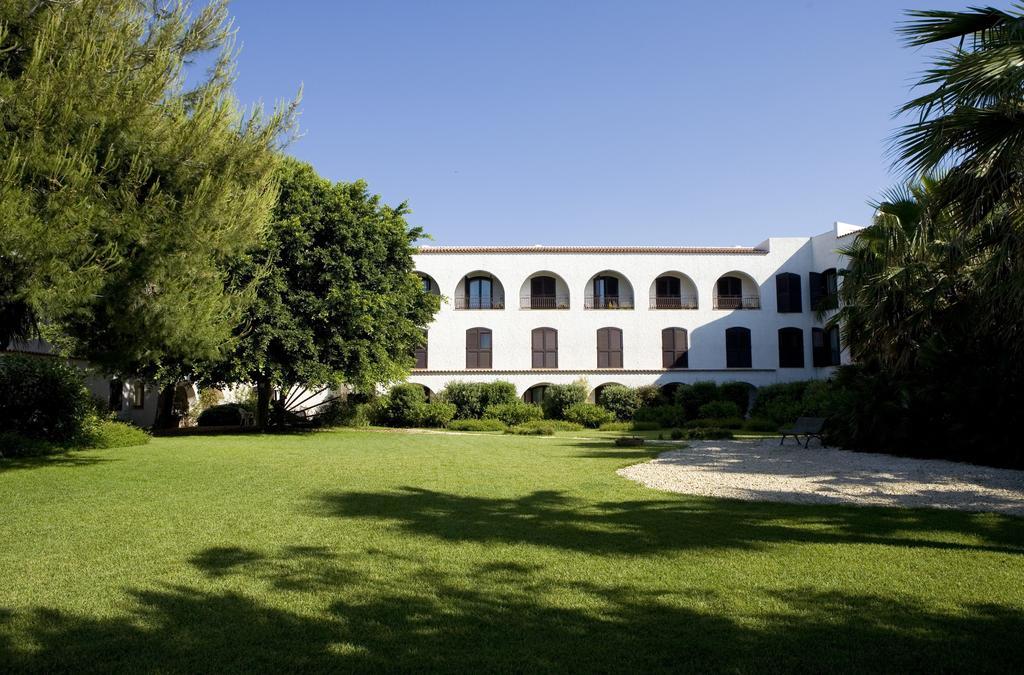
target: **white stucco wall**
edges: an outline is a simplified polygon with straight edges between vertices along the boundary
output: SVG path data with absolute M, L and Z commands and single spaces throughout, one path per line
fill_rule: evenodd
M 817 237 L 772 238 L 752 249 L 681 252 L 609 252 L 609 247 L 579 248 L 566 252 L 518 247 L 512 252 L 483 247 L 423 249 L 415 257 L 417 270 L 432 277 L 445 299 L 428 333 L 428 369 L 414 371 L 409 380 L 437 391 L 453 380 L 473 381 L 508 380 L 516 384 L 520 394 L 540 383 L 567 383 L 584 377 L 591 388 L 613 382 L 632 386 L 704 380 L 742 381 L 757 385 L 826 377 L 832 369 L 812 367 L 811 328 L 821 325 L 810 308 L 809 273 L 841 265 L 835 228 Z M 584 298 L 591 294 L 589 282 L 596 274 L 611 270 L 628 280 L 636 304 L 633 309 L 584 309 Z M 456 309 L 454 299 L 460 294 L 466 274 L 485 271 L 498 280 L 505 292 L 504 310 Z M 654 279 L 666 273 L 684 275 L 696 287 L 699 309 L 651 309 Z M 519 295 L 529 293 L 529 278 L 544 270 L 558 278 L 558 292 L 569 291 L 569 309 L 522 309 Z M 744 294 L 759 294 L 761 309 L 715 310 L 713 300 L 717 279 L 732 272 L 740 273 Z M 487 327 L 493 334 L 492 370 L 465 370 L 465 336 L 468 328 Z M 671 326 L 689 331 L 689 369 L 669 370 L 662 369 L 661 331 Z M 623 369 L 598 370 L 596 366 L 596 334 L 602 327 L 616 327 L 623 331 Z M 531 369 L 531 331 L 542 326 L 558 330 L 558 369 Z M 738 325 L 751 330 L 752 368 L 726 369 L 725 330 Z M 804 331 L 804 368 L 779 368 L 777 330 L 794 326 Z M 778 313 L 775 275 L 784 272 L 801 275 L 802 313 Z M 684 282 L 682 295 L 690 293 Z

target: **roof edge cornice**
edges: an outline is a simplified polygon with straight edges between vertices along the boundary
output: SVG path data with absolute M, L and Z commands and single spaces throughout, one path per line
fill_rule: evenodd
M 419 246 L 416 254 L 428 255 L 443 254 L 580 254 L 663 254 L 686 255 L 767 255 L 767 249 L 752 247 L 679 247 L 657 246 Z

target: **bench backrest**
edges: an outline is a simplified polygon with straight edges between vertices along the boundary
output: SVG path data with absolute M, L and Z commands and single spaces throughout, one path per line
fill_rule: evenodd
M 803 433 L 821 433 L 822 430 L 826 421 L 826 418 L 811 417 L 799 417 L 793 426 L 793 430 Z

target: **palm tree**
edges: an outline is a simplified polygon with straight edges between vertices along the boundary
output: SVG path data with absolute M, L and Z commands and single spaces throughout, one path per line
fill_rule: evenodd
M 943 209 L 950 209 L 959 227 L 970 232 L 978 283 L 990 312 L 984 320 L 998 326 L 1004 347 L 1018 360 L 1024 359 L 1024 10 L 1019 4 L 1011 12 L 984 6 L 963 11 L 914 11 L 899 29 L 909 46 L 948 44 L 917 83 L 928 91 L 904 105 L 900 112 L 917 115 L 917 119 L 897 132 L 894 147 L 898 158 L 914 176 L 942 172 L 945 176 L 934 192 Z

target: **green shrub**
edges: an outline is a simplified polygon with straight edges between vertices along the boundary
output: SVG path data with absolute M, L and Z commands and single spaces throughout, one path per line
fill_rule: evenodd
M 477 419 L 481 417 L 484 407 L 482 401 L 482 389 L 480 383 L 454 381 L 448 383 L 439 394 L 439 398 L 456 406 L 456 419 Z
M 0 431 L 0 458 L 41 456 L 62 450 L 63 448 L 52 443 L 38 438 L 30 438 L 12 431 Z
M 201 427 L 220 426 L 240 426 L 242 423 L 243 412 L 245 408 L 242 404 L 236 403 L 229 403 L 212 406 L 202 411 L 198 417 L 197 421 L 197 425 Z
M 642 437 L 619 437 L 621 438 L 616 438 L 614 442 L 616 446 L 623 447 L 639 447 L 645 445 L 645 439 Z
M 564 385 L 552 385 L 547 387 L 542 404 L 544 415 L 547 419 L 558 420 L 563 420 L 568 409 L 577 404 L 585 403 L 588 394 L 586 385 L 580 382 Z
M 653 431 L 662 428 L 658 423 L 652 422 L 638 421 L 634 420 L 629 428 L 634 431 Z
M 448 425 L 448 429 L 456 431 L 504 431 L 508 426 L 499 419 L 493 418 L 485 418 L 483 419 L 471 419 L 453 420 Z
M 689 429 L 684 432 L 684 438 L 690 440 L 712 440 L 733 439 L 734 435 L 731 430 L 719 428 L 698 428 L 694 429 Z
M 85 447 L 102 449 L 137 446 L 147 444 L 150 440 L 150 435 L 136 426 L 122 422 L 110 420 L 99 420 L 83 436 L 82 443 Z
M 513 427 L 506 429 L 504 433 L 508 434 L 525 435 L 550 436 L 555 434 L 556 430 L 555 426 L 550 424 L 546 424 L 542 421 L 538 424 L 529 424 Z
M 633 423 L 629 422 L 621 422 L 618 421 L 614 422 L 607 422 L 600 425 L 599 430 L 604 431 L 628 431 L 633 429 Z
M 747 431 L 764 432 L 776 432 L 780 426 L 771 420 L 760 418 L 752 418 L 743 422 L 742 428 Z
M 608 385 L 601 389 L 597 403 L 614 415 L 617 420 L 624 421 L 632 420 L 636 411 L 640 406 L 640 399 L 635 389 L 621 385 Z
M 526 403 L 515 398 L 512 402 L 489 405 L 484 411 L 483 417 L 497 419 L 509 426 L 516 426 L 531 421 L 541 419 L 543 415 L 541 408 L 537 405 Z
M 662 389 L 655 385 L 644 385 L 634 389 L 638 403 L 638 407 L 650 407 L 667 402 L 662 399 Z
M 719 398 L 719 389 L 717 383 L 710 381 L 702 381 L 679 387 L 675 395 L 675 402 L 682 407 L 686 419 L 698 418 L 700 407 Z
M 681 440 L 684 436 L 684 432 L 680 429 L 676 428 L 671 431 L 670 436 L 672 440 Z
M 634 422 L 639 423 L 657 424 L 657 428 L 669 428 L 681 426 L 685 423 L 686 417 L 682 408 L 677 405 L 658 405 L 660 406 L 644 407 L 639 408 L 634 416 Z
M 544 419 L 525 423 L 516 427 L 520 429 L 529 429 L 537 427 L 547 428 L 551 428 L 557 431 L 579 431 L 584 428 L 579 424 L 562 420 L 552 420 Z
M 492 382 L 480 384 L 481 392 L 481 405 L 483 410 L 490 406 L 522 403 L 522 401 L 517 395 L 515 386 L 512 382 L 498 380 Z
M 701 405 L 698 411 L 697 418 L 705 419 L 712 418 L 729 418 L 740 417 L 740 412 L 738 407 L 734 402 L 722 400 L 718 400 Z
M 0 432 L 9 432 L 28 439 L 36 439 L 58 443 L 72 442 L 82 434 L 93 408 L 92 398 L 84 385 L 81 371 L 55 357 L 0 356 Z
M 398 427 L 417 427 L 420 423 L 422 409 L 426 404 L 425 394 L 422 386 L 410 383 L 394 385 L 386 396 L 381 397 L 372 408 L 373 421 L 382 425 Z
M 802 401 L 810 383 L 808 380 L 798 382 L 769 385 L 758 389 L 756 399 L 751 410 L 751 416 L 770 420 L 778 426 L 790 423 L 800 416 L 804 408 Z
M 337 399 L 321 407 L 316 419 L 318 425 L 324 427 L 361 427 L 368 426 L 371 422 L 371 412 L 372 404 L 363 397 L 351 394 L 345 400 Z
M 445 427 L 453 420 L 456 410 L 453 404 L 443 401 L 438 400 L 424 403 L 419 406 L 416 412 L 416 419 L 419 426 L 432 428 Z
M 732 417 L 728 418 L 704 418 L 688 421 L 684 426 L 687 428 L 717 428 L 740 429 L 743 427 L 744 421 L 741 417 Z
M 578 403 L 565 410 L 565 420 L 576 423 L 588 428 L 596 429 L 605 423 L 613 420 L 614 416 L 608 411 L 600 406 L 587 403 Z
M 746 383 L 740 382 L 727 382 L 720 385 L 718 391 L 719 400 L 730 401 L 736 404 L 740 417 L 745 416 L 748 411 L 752 387 Z

